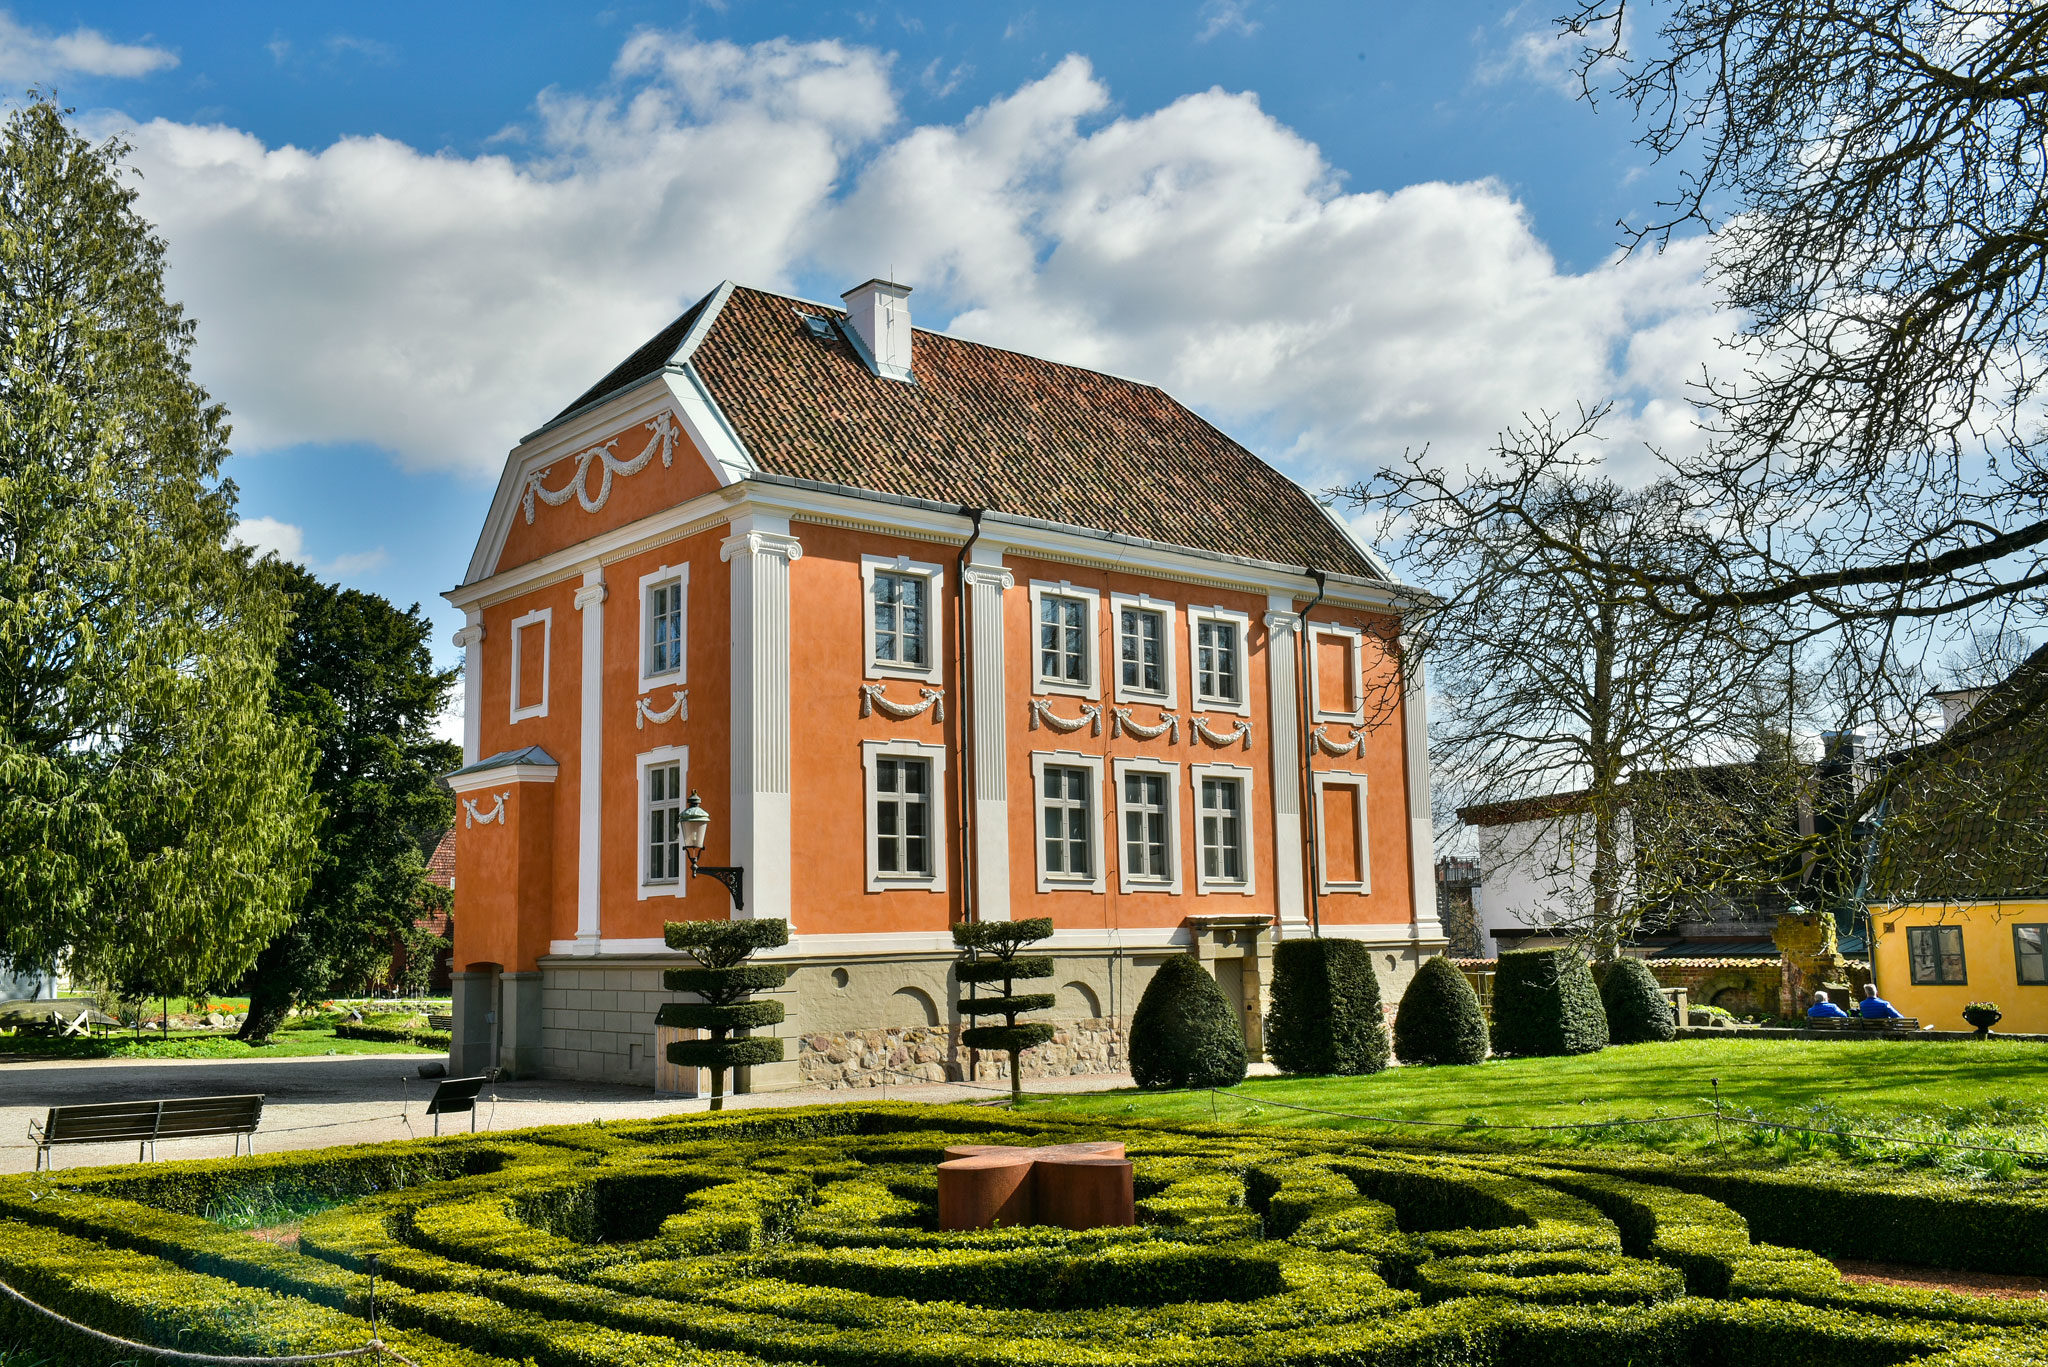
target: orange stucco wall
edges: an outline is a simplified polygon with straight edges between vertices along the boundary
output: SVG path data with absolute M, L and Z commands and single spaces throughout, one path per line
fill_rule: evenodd
M 1406 703 L 1398 698 L 1398 669 L 1383 644 L 1393 626 L 1389 620 L 1352 611 L 1317 608 L 1309 620 L 1364 629 L 1364 755 L 1329 756 L 1318 750 L 1312 754 L 1311 767 L 1317 771 L 1359 773 L 1366 777 L 1370 893 L 1321 893 L 1319 913 L 1325 925 L 1406 923 L 1413 918 L 1411 857 L 1407 807 L 1407 760 L 1404 742 Z M 1305 838 L 1314 840 L 1312 804 L 1304 804 Z M 1352 729 L 1341 724 L 1335 728 L 1340 738 Z M 1314 720 L 1304 720 L 1304 728 L 1315 726 Z
M 664 467 L 658 454 L 632 476 L 614 476 L 602 508 L 588 513 L 575 498 L 555 508 L 535 498 L 533 520 L 529 524 L 523 507 L 515 509 L 506 542 L 494 569 L 500 572 L 669 508 L 719 487 L 707 461 L 677 426 L 670 465 Z M 569 484 L 576 469 L 576 453 L 609 442 L 615 459 L 628 462 L 645 449 L 653 435 L 647 424 L 636 424 L 566 451 L 549 465 L 542 487 L 556 492 Z M 584 470 L 584 489 L 593 500 L 603 488 L 603 467 L 593 458 Z

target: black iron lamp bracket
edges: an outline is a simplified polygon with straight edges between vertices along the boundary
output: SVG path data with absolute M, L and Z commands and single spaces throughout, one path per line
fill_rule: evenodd
M 744 878 L 744 868 L 739 866 L 699 866 L 695 853 L 691 851 L 690 860 L 691 877 L 704 876 L 715 879 L 725 886 L 731 896 L 735 910 L 744 910 L 743 886 Z

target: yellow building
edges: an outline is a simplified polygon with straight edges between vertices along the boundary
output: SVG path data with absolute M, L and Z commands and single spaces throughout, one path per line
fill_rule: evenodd
M 1927 903 L 1870 907 L 1872 964 L 1879 993 L 1904 1014 L 1936 1029 L 1968 1029 L 1961 1013 L 1967 1002 L 1993 1002 L 2004 1015 L 1995 1028 L 2002 1033 L 2048 1033 L 2048 898 L 1959 903 Z

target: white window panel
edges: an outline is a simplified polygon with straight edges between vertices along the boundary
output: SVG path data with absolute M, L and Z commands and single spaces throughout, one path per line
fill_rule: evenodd
M 1143 759 L 1118 759 L 1113 761 L 1116 794 L 1120 892 L 1153 892 L 1178 893 L 1182 890 L 1180 818 L 1180 770 L 1178 765 Z
M 1370 893 L 1370 873 L 1367 780 L 1364 774 L 1319 769 L 1313 773 L 1317 850 L 1317 878 L 1320 893 Z
M 939 565 L 913 561 L 906 557 L 862 557 L 862 604 L 866 661 L 865 676 L 872 679 L 902 678 L 937 683 L 943 673 L 944 568 Z
M 686 896 L 689 882 L 687 860 L 681 844 L 681 815 L 687 804 L 689 768 L 687 747 L 663 747 L 636 755 L 638 782 L 637 820 L 634 826 L 639 899 Z
M 1102 785 L 1104 761 L 1101 757 L 1062 751 L 1033 753 L 1031 763 L 1033 787 L 1033 835 L 1039 893 L 1059 891 L 1105 892 L 1106 883 L 1102 842 Z
M 515 618 L 510 629 L 511 668 L 510 673 L 510 721 L 515 723 L 530 718 L 544 717 L 548 714 L 549 680 L 551 672 L 551 609 L 539 609 Z M 524 657 L 530 650 L 531 634 L 537 634 L 540 644 L 538 652 L 540 677 L 536 681 L 524 664 Z
M 1111 603 L 1112 661 L 1110 667 L 1116 701 L 1123 703 L 1146 703 L 1169 709 L 1177 706 L 1177 658 L 1174 603 L 1142 595 L 1112 594 Z
M 640 578 L 640 610 L 639 691 L 645 693 L 660 685 L 681 685 L 687 682 L 687 649 L 689 565 L 685 563 L 677 566 L 663 565 Z
M 1255 894 L 1254 857 L 1253 769 L 1235 764 L 1198 764 L 1190 766 L 1196 840 L 1196 884 L 1198 894 Z
M 1218 608 L 1191 607 L 1187 610 L 1191 657 L 1192 710 L 1250 716 L 1249 685 L 1249 614 Z
M 1073 696 L 1097 700 L 1101 697 L 1098 640 L 1099 591 L 1062 582 L 1033 581 L 1030 586 L 1031 644 L 1034 693 Z
M 867 891 L 876 892 L 895 890 L 945 892 L 948 867 L 945 776 L 948 750 L 942 745 L 900 740 L 863 742 L 862 751 L 865 776 Z
M 1325 623 L 1312 623 L 1308 629 L 1309 676 L 1314 720 L 1320 722 L 1334 721 L 1362 725 L 1364 720 L 1364 687 L 1363 682 L 1364 632 L 1357 628 Z M 1336 671 L 1325 671 L 1326 654 L 1338 656 L 1339 666 Z

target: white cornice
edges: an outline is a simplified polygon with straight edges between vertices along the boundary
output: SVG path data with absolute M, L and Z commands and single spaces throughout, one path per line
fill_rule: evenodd
M 459 794 L 482 788 L 491 788 L 502 784 L 535 782 L 554 783 L 559 772 L 557 765 L 520 764 L 503 766 L 448 776 L 446 781 L 450 789 Z

